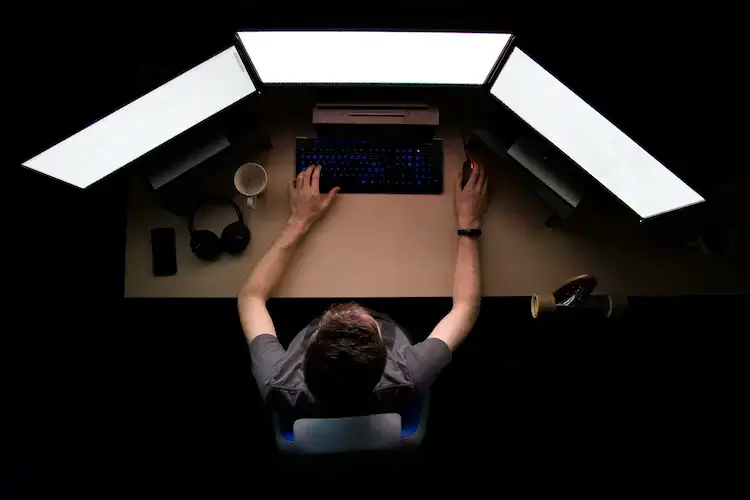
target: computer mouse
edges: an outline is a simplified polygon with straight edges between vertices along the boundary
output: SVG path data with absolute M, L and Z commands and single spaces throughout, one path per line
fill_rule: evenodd
M 461 183 L 462 189 L 466 185 L 471 175 L 472 171 L 472 165 L 471 161 L 467 159 L 463 164 L 462 175 L 462 185 Z

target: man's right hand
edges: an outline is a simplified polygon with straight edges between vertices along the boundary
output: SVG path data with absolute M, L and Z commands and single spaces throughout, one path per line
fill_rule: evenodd
M 472 161 L 472 173 L 467 183 L 462 189 L 461 185 L 462 181 L 462 174 L 458 175 L 455 185 L 455 205 L 458 225 L 459 229 L 481 229 L 482 219 L 487 209 L 487 191 L 488 179 L 481 164 Z
M 291 214 L 290 221 L 305 226 L 309 226 L 314 222 L 327 210 L 340 188 L 336 187 L 326 194 L 321 194 L 319 188 L 320 171 L 322 167 L 319 165 L 311 165 L 290 182 L 290 194 Z

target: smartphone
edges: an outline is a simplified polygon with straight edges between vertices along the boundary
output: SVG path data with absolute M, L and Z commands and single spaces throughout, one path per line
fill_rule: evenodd
M 177 271 L 176 244 L 175 228 L 155 228 L 151 230 L 152 265 L 153 275 L 158 277 L 175 275 Z

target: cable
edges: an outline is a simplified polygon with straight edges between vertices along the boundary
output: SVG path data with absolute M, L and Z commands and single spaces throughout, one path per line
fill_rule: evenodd
M 459 114 L 459 127 L 464 151 L 466 158 L 467 161 L 471 162 L 468 151 L 465 137 L 464 128 L 464 123 L 463 114 L 461 111 Z

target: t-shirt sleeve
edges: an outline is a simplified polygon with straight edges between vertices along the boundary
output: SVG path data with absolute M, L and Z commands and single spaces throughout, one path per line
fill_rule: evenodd
M 445 366 L 450 363 L 452 356 L 452 352 L 444 341 L 434 338 L 428 338 L 422 342 L 412 345 L 404 346 L 403 353 L 407 368 L 411 373 L 415 386 L 418 391 L 426 391 L 431 385 Z
M 278 340 L 276 336 L 269 334 L 262 334 L 253 339 L 249 345 L 249 349 L 252 365 L 252 371 L 262 397 L 265 401 L 270 384 L 276 376 L 278 372 L 278 366 L 285 354 L 285 350 Z

